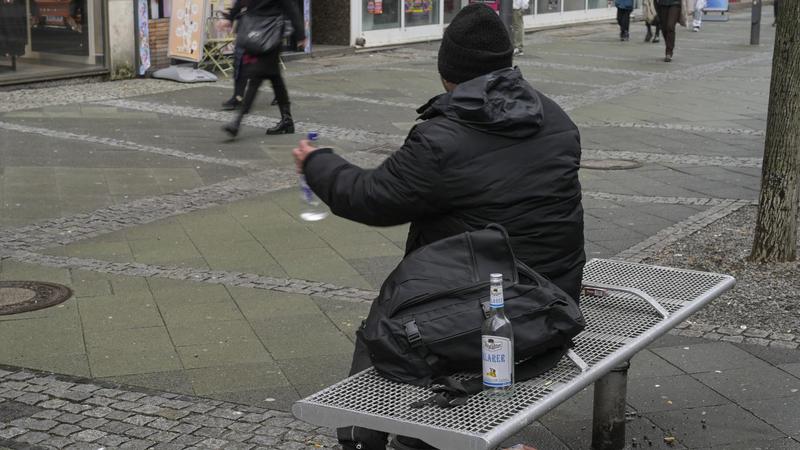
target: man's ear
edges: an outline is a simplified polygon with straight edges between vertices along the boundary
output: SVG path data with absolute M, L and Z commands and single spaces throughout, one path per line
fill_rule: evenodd
M 445 78 L 441 78 L 442 84 L 444 88 L 447 92 L 451 92 L 456 89 L 457 83 L 453 83 L 444 79 Z

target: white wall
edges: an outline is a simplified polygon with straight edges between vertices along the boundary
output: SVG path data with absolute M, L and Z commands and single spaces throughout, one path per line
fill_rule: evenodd
M 126 64 L 134 68 L 136 59 L 135 36 L 135 10 L 133 0 L 108 0 L 108 16 L 110 59 L 110 66 L 112 73 L 118 68 Z

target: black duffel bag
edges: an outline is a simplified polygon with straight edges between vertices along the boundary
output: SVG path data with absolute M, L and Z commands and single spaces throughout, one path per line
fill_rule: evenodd
M 245 13 L 238 20 L 236 39 L 236 45 L 244 49 L 247 54 L 254 55 L 259 55 L 269 53 L 277 49 L 281 43 L 284 36 L 284 19 L 282 15 L 268 16 L 263 16 Z
M 481 327 L 489 313 L 489 273 L 502 273 L 504 278 L 505 311 L 513 326 L 516 382 L 534 377 L 552 368 L 572 345 L 572 340 L 585 326 L 584 319 L 575 300 L 551 282 L 514 257 L 506 231 L 500 225 L 491 225 L 483 230 L 459 234 L 419 248 L 405 257 L 383 284 L 379 296 L 374 302 L 365 322 L 357 332 L 368 348 L 373 365 L 381 375 L 391 380 L 423 386 L 460 384 L 458 380 L 443 378 L 458 372 L 480 372 L 482 366 L 481 353 Z M 472 381 L 468 394 L 480 390 L 479 378 Z M 454 390 L 464 390 L 463 386 L 456 386 Z

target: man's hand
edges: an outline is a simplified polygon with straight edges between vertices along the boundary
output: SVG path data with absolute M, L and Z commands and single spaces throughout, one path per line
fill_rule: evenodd
M 300 49 L 305 49 L 306 43 L 307 43 L 307 39 L 303 39 L 297 42 L 297 48 Z
M 297 173 L 303 173 L 303 169 L 304 163 L 307 157 L 313 152 L 317 150 L 317 148 L 310 145 L 310 140 L 301 140 L 298 147 L 293 150 L 293 155 L 296 163 Z

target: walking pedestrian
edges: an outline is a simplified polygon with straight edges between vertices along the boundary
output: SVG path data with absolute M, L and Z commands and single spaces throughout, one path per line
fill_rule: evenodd
M 676 26 L 682 13 L 681 0 L 656 0 L 657 10 L 665 43 L 665 62 L 670 62 L 673 56 L 676 36 Z
M 633 0 L 615 0 L 615 6 L 617 9 L 617 22 L 620 28 L 620 41 L 629 41 L 629 33 L 630 17 L 633 10 L 634 3 Z
M 423 246 L 463 232 L 483 229 L 490 222 L 506 227 L 516 257 L 548 278 L 577 300 L 585 261 L 581 188 L 578 175 L 581 152 L 579 130 L 560 105 L 532 87 L 513 64 L 513 45 L 505 27 L 495 12 L 484 4 L 473 4 L 462 9 L 445 30 L 438 55 L 438 69 L 445 91 L 418 109 L 422 122 L 412 128 L 403 146 L 375 169 L 361 169 L 336 154 L 329 148 L 314 148 L 305 140 L 293 151 L 297 167 L 315 193 L 339 216 L 371 226 L 392 226 L 411 222 L 406 244 L 406 255 Z M 338 433 L 343 449 L 382 450 L 387 446 L 387 433 L 356 427 L 340 428 Z M 357 338 L 351 374 L 373 365 L 363 340 Z M 397 449 L 431 449 L 423 441 L 399 436 L 392 446 Z
M 694 4 L 693 19 L 692 23 L 693 27 L 693 32 L 699 32 L 701 28 L 702 24 L 703 9 L 706 7 L 706 0 L 694 0 Z
M 260 88 L 264 80 L 270 79 L 280 112 L 281 118 L 277 125 L 266 130 L 267 135 L 294 133 L 294 123 L 291 115 L 290 102 L 287 89 L 280 68 L 280 44 L 273 49 L 263 54 L 250 54 L 246 50 L 242 58 L 242 74 L 248 81 L 246 90 L 242 104 L 235 119 L 229 123 L 223 126 L 223 130 L 232 137 L 237 136 L 244 116 L 250 111 Z M 305 46 L 305 34 L 298 7 L 293 0 L 250 0 L 245 14 L 267 19 L 282 16 L 290 20 L 299 47 Z M 224 26 L 231 27 L 230 19 L 238 17 L 242 10 L 241 0 L 237 0 L 230 11 L 229 18 Z
M 645 38 L 645 42 L 649 42 L 658 43 L 661 29 L 654 0 L 643 0 L 642 5 L 644 16 L 644 20 L 647 30 Z M 651 27 L 655 27 L 655 34 L 654 34 Z
M 514 40 L 514 55 L 518 55 L 520 56 L 524 55 L 523 47 L 524 45 L 524 13 L 530 7 L 529 0 L 513 0 L 513 15 L 512 28 Z

